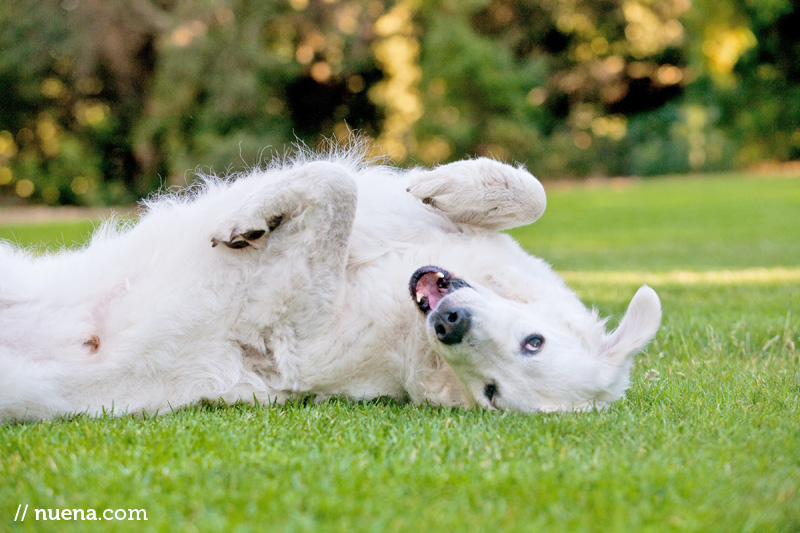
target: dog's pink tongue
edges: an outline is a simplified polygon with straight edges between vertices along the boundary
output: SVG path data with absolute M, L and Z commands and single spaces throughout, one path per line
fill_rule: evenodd
M 432 272 L 426 274 L 421 277 L 417 284 L 417 292 L 422 294 L 427 297 L 428 305 L 431 310 L 435 310 L 440 301 L 448 292 L 439 287 L 437 282 L 438 282 L 439 277 L 436 272 Z

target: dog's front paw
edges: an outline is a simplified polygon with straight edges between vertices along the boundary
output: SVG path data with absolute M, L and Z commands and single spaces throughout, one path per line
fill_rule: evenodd
M 442 173 L 436 174 L 432 172 L 426 172 L 412 175 L 406 191 L 414 196 L 424 204 L 436 209 L 446 209 L 452 198 L 452 191 L 457 185 L 452 179 Z
M 437 167 L 429 171 L 411 174 L 406 190 L 426 205 L 455 219 L 461 219 L 463 214 L 468 213 L 484 214 L 491 211 L 497 207 L 497 199 L 504 200 L 504 195 L 512 196 L 514 192 L 507 182 L 515 177 L 516 169 L 498 162 L 483 158 L 483 159 L 461 161 Z
M 233 249 L 239 249 L 254 246 L 268 234 L 276 230 L 281 224 L 283 220 L 283 216 L 275 216 L 266 221 L 266 227 L 243 230 L 236 228 L 230 231 L 229 237 L 224 238 L 216 236 L 211 238 L 212 248 L 222 244 Z
M 506 229 L 530 223 L 539 218 L 544 211 L 546 203 L 545 192 L 539 181 L 523 168 L 515 167 L 485 158 L 447 164 L 428 171 L 418 171 L 410 175 L 407 190 L 424 204 L 440 212 L 454 221 L 491 229 Z

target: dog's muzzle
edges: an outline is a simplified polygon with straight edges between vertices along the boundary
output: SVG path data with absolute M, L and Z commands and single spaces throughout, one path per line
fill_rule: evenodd
M 446 304 L 442 304 L 432 313 L 429 320 L 437 336 L 438 340 L 444 344 L 449 345 L 457 344 L 461 342 L 466 334 L 470 329 L 472 324 L 471 313 L 467 310 L 463 308 L 450 308 Z
M 439 341 L 447 345 L 460 343 L 471 327 L 471 313 L 466 309 L 452 306 L 442 301 L 446 296 L 459 289 L 471 286 L 462 279 L 455 277 L 446 270 L 433 266 L 427 266 L 419 269 L 412 275 L 409 286 L 411 294 L 420 310 L 428 319 Z

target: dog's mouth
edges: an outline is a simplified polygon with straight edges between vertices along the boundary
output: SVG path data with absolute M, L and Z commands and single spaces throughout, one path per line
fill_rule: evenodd
M 462 279 L 455 277 L 447 271 L 435 266 L 426 266 L 417 270 L 411 277 L 409 284 L 411 295 L 421 312 L 425 315 L 436 309 L 436 308 L 444 297 L 458 289 L 471 286 Z

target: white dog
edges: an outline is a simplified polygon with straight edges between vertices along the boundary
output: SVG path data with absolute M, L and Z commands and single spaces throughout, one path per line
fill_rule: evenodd
M 135 226 L 123 229 L 108 222 L 83 249 L 38 257 L 0 242 L 0 419 L 34 419 L 62 414 L 162 412 L 204 400 L 283 401 L 296 395 L 343 396 L 360 400 L 383 396 L 449 406 L 460 405 L 536 412 L 601 408 L 624 395 L 634 354 L 644 347 L 658 330 L 662 310 L 656 292 L 645 286 L 637 292 L 618 328 L 609 334 L 595 312 L 588 311 L 543 261 L 527 254 L 501 230 L 534 222 L 546 209 L 543 186 L 525 170 L 486 159 L 468 160 L 429 169 L 401 170 L 369 163 L 353 151 L 315 156 L 307 154 L 231 179 L 208 178 L 179 195 L 168 195 L 146 202 L 146 212 Z

